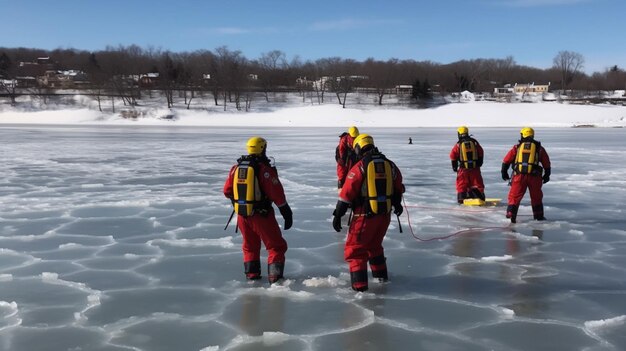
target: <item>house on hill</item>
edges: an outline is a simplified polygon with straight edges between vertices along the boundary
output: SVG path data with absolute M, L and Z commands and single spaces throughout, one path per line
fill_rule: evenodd
M 398 95 L 412 95 L 413 93 L 413 86 L 411 85 L 396 85 L 394 89 L 395 89 L 395 93 Z
M 522 93 L 520 94 L 529 93 L 538 93 L 542 94 L 543 93 L 548 92 L 550 84 L 551 83 L 545 84 L 541 84 L 537 85 L 536 86 L 534 82 L 532 83 L 520 84 L 515 83 L 514 88 L 515 93 Z
M 153 88 L 157 86 L 159 82 L 160 74 L 157 72 L 151 72 L 153 73 L 141 74 L 139 77 L 138 83 L 140 87 L 145 88 Z
M 511 84 L 507 84 L 502 87 L 498 87 L 494 88 L 493 97 L 500 101 L 507 101 L 509 102 L 515 99 L 520 99 L 524 101 L 528 100 L 530 102 L 538 96 L 545 96 L 549 92 L 550 83 L 546 84 L 537 84 L 533 83 L 526 83 L 520 84 L 516 83 L 512 85 Z
M 32 88 L 38 86 L 38 78 L 45 75 L 46 71 L 55 70 L 56 66 L 50 59 L 49 57 L 40 57 L 32 61 L 20 61 L 17 68 L 15 80 L 18 88 Z
M 90 84 L 89 83 L 87 76 L 84 72 L 77 70 L 66 70 L 64 71 L 48 70 L 41 76 L 37 76 L 37 82 L 40 87 L 62 89 L 69 89 L 85 87 Z

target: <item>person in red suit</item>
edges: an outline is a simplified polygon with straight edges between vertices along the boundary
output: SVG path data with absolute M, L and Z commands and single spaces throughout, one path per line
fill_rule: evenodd
M 338 189 L 341 189 L 345 181 L 348 172 L 356 161 L 356 156 L 353 149 L 353 143 L 355 138 L 359 135 L 359 129 L 355 126 L 351 126 L 347 132 L 342 133 L 339 137 L 339 143 L 336 149 L 335 159 L 337 164 Z
M 484 155 L 483 149 L 476 139 L 472 138 L 467 127 L 463 126 L 457 129 L 458 141 L 451 150 L 450 155 L 451 163 L 453 171 L 457 173 L 456 181 L 457 199 L 459 204 L 463 203 L 464 199 L 471 198 L 478 198 L 485 201 L 484 188 L 484 184 L 480 168 L 482 167 Z
M 404 187 L 400 170 L 375 147 L 373 138 L 367 134 L 361 134 L 354 140 L 354 147 L 358 160 L 348 173 L 333 214 L 333 227 L 337 232 L 341 232 L 341 217 L 345 215 L 349 206 L 353 208 L 353 217 L 348 232 L 344 250 L 344 257 L 349 265 L 352 289 L 365 292 L 368 288 L 368 261 L 372 272 L 372 276 L 380 281 L 388 281 L 387 267 L 382 242 L 390 223 L 392 207 L 394 213 L 398 216 L 404 211 L 401 202 Z
M 546 183 L 550 180 L 551 170 L 551 164 L 548 154 L 539 141 L 534 140 L 534 129 L 527 127 L 520 130 L 521 137 L 518 144 L 513 146 L 505 156 L 503 160 L 501 171 L 502 179 L 506 181 L 510 180 L 510 190 L 508 196 L 508 204 L 506 213 L 506 217 L 510 219 L 512 223 L 515 223 L 519 205 L 528 187 L 529 190 L 534 220 L 546 220 L 544 214 L 542 184 Z M 512 179 L 509 177 L 508 170 L 511 165 L 513 165 L 513 174 Z
M 231 169 L 229 173 L 223 188 L 224 195 L 232 201 L 237 217 L 237 226 L 241 231 L 243 239 L 242 248 L 243 252 L 244 270 L 247 280 L 261 279 L 260 253 L 262 241 L 268 252 L 268 279 L 271 285 L 283 278 L 287 244 L 282 235 L 278 224 L 276 220 L 272 203 L 276 205 L 284 219 L 284 229 L 288 230 L 292 225 L 292 211 L 287 202 L 283 187 L 278 177 L 277 171 L 266 155 L 267 144 L 266 140 L 260 137 L 251 137 L 247 143 L 248 155 L 243 155 Z

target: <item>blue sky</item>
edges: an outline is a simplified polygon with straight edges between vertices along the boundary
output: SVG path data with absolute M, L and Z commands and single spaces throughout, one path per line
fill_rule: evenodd
M 0 47 L 73 48 L 96 51 L 110 45 L 130 45 L 149 46 L 178 52 L 227 46 L 230 50 L 239 50 L 250 60 L 272 50 L 282 50 L 290 59 L 298 55 L 303 61 L 335 56 L 363 60 L 370 57 L 383 60 L 390 58 L 424 60 L 447 63 L 462 59 L 513 57 L 520 64 L 543 68 L 551 67 L 554 56 L 561 50 L 576 51 L 585 57 L 585 72 L 602 71 L 613 64 L 626 68 L 626 48 L 624 36 L 624 17 L 626 13 L 626 0 L 502 0 L 377 1 L 361 0 L 310 1 L 284 0 L 195 1 L 189 0 L 168 1 L 120 0 L 94 1 L 86 0 L 0 0 L 3 34 L 0 38 Z

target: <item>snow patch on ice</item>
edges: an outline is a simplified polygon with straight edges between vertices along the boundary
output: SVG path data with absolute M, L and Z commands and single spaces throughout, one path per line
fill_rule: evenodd
M 601 331 L 607 329 L 609 329 L 624 325 L 626 321 L 626 315 L 622 315 L 617 317 L 606 319 L 590 321 L 583 322 L 586 329 L 595 332 Z
M 303 285 L 310 287 L 336 287 L 341 285 L 345 285 L 347 282 L 339 278 L 330 275 L 325 278 L 315 277 L 308 279 L 303 280 Z
M 58 246 L 59 249 L 65 249 L 76 248 L 83 247 L 83 245 L 76 243 L 66 243 Z
M 505 255 L 503 256 L 492 256 L 482 257 L 481 256 L 480 261 L 489 262 L 497 262 L 510 260 L 514 257 L 510 255 Z
M 584 235 L 584 232 L 583 231 L 571 229 L 570 231 L 569 229 L 569 233 L 575 235 L 580 236 Z
M 21 324 L 22 320 L 18 316 L 18 312 L 19 312 L 17 303 L 14 301 L 10 302 L 4 301 L 0 301 L 0 332 L 5 329 L 17 326 Z
M 515 314 L 514 310 L 502 307 L 503 308 L 500 308 L 499 312 L 502 316 L 503 318 L 508 319 L 512 319 L 515 315 Z
M 276 346 L 290 339 L 290 335 L 279 332 L 264 332 L 262 336 L 263 343 L 264 345 L 272 347 L 272 346 Z
M 0 282 L 6 282 L 14 280 L 12 274 L 0 274 Z

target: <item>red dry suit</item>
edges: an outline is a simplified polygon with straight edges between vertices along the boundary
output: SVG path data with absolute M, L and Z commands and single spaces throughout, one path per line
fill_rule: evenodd
M 367 290 L 368 283 L 367 276 L 367 265 L 369 261 L 373 277 L 387 280 L 387 269 L 382 242 L 390 223 L 391 209 L 378 214 L 372 214 L 368 203 L 366 190 L 367 177 L 366 173 L 367 165 L 375 155 L 381 155 L 384 159 L 384 155 L 372 151 L 367 153 L 350 169 L 343 187 L 339 195 L 339 201 L 352 204 L 353 217 L 348 232 L 344 250 L 344 258 L 348 263 L 351 276 L 352 288 L 359 291 Z M 400 204 L 402 194 L 404 190 L 401 172 L 393 162 L 388 160 L 391 166 L 391 183 L 393 191 L 392 204 Z
M 459 203 L 463 203 L 463 200 L 467 198 L 480 198 L 484 200 L 484 184 L 480 168 L 482 166 L 484 155 L 483 149 L 475 138 L 466 137 L 460 140 L 455 144 L 450 153 L 450 157 L 453 170 L 457 173 L 456 182 L 457 199 Z
M 534 219 L 543 219 L 543 204 L 542 200 L 543 196 L 542 188 L 542 184 L 548 181 L 551 171 L 551 166 L 550 159 L 546 151 L 539 142 L 532 140 L 522 140 L 519 145 L 514 145 L 505 156 L 503 160 L 503 177 L 505 172 L 512 163 L 514 169 L 508 198 L 507 216 L 514 222 L 519 205 L 528 187 L 529 190 Z M 530 168 L 527 163 L 519 162 L 519 158 L 518 149 L 526 143 L 534 143 L 535 147 L 535 152 L 530 163 Z
M 336 152 L 335 157 L 337 164 L 337 168 L 338 188 L 341 189 L 346 179 L 346 177 L 349 171 L 356 162 L 356 156 L 354 152 L 353 147 L 354 138 L 348 133 L 345 132 L 339 136 L 340 138 L 338 146 L 336 148 Z
M 284 266 L 287 243 L 284 239 L 274 214 L 273 203 L 280 208 L 288 206 L 283 187 L 278 177 L 276 168 L 270 165 L 269 160 L 263 156 L 253 157 L 257 166 L 255 172 L 262 200 L 255 204 L 253 214 L 249 216 L 237 215 L 237 226 L 241 231 L 243 239 L 242 248 L 245 273 L 248 279 L 256 279 L 260 277 L 260 259 L 261 241 L 265 245 L 268 255 L 267 259 L 271 277 L 272 267 L 278 266 L 282 278 L 282 270 Z M 231 168 L 223 188 L 224 196 L 232 200 L 234 197 L 234 190 L 235 172 L 239 165 L 239 163 Z M 242 156 L 241 160 L 252 156 Z

